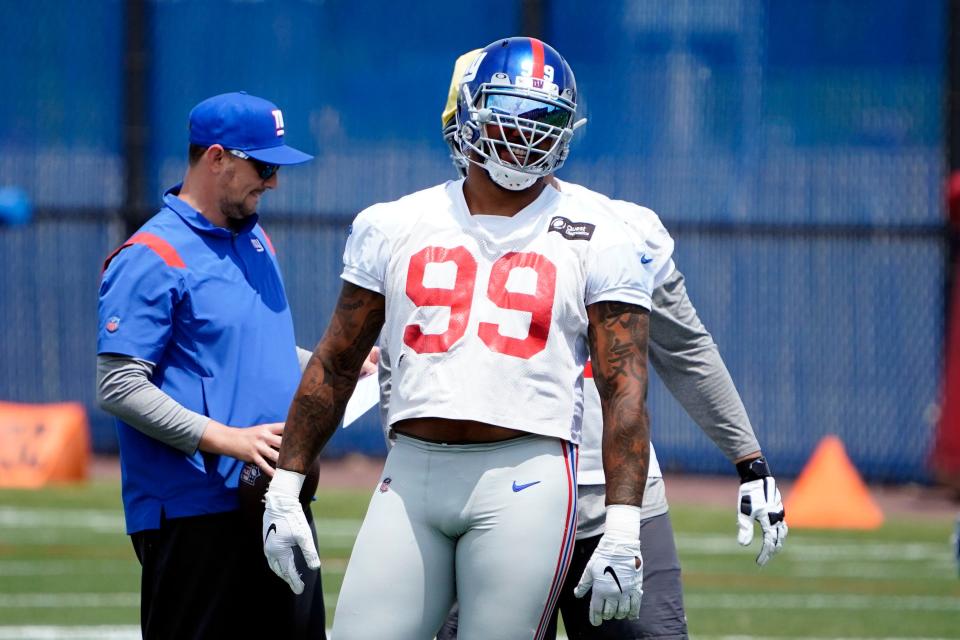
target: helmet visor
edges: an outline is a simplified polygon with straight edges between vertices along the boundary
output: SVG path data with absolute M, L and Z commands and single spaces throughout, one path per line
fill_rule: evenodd
M 554 104 L 514 95 L 492 94 L 487 96 L 485 106 L 495 114 L 520 118 L 553 127 L 564 128 L 568 127 L 572 114 L 569 109 Z

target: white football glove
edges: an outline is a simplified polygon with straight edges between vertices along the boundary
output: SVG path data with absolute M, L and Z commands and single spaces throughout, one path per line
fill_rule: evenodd
M 609 505 L 607 510 L 605 531 L 589 561 L 574 593 L 579 599 L 592 589 L 589 618 L 592 625 L 599 626 L 603 620 L 633 618 L 638 618 L 641 604 L 643 575 L 639 536 L 640 508 L 628 505 Z
M 785 520 L 785 513 L 780 493 L 772 476 L 767 475 L 751 480 L 743 481 L 739 488 L 738 497 L 738 543 L 744 546 L 750 545 L 754 536 L 754 521 L 758 522 L 762 531 L 763 539 L 761 548 L 756 560 L 758 565 L 763 566 L 782 549 L 788 530 Z M 749 463 L 762 462 L 754 465 L 762 473 L 769 473 L 764 460 L 760 458 Z M 744 480 L 744 472 L 740 476 Z
M 282 469 L 277 469 L 266 494 L 263 527 L 264 552 L 269 566 L 279 577 L 286 581 L 295 594 L 303 593 L 304 585 L 295 563 L 294 547 L 299 546 L 308 567 L 316 571 L 320 566 L 320 561 L 316 550 L 311 531 L 299 499 L 299 494 L 306 475 Z

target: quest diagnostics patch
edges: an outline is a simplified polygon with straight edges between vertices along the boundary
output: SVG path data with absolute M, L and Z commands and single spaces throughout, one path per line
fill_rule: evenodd
M 569 240 L 590 240 L 595 230 L 595 225 L 590 223 L 572 221 L 562 216 L 556 216 L 550 220 L 548 232 L 556 232 L 561 234 L 565 238 Z

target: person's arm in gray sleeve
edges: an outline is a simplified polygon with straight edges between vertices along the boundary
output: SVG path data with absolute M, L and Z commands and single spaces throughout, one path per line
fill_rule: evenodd
M 736 467 L 740 480 L 737 498 L 738 543 L 748 547 L 754 539 L 754 522 L 758 523 L 762 532 L 762 542 L 756 561 L 761 567 L 782 550 L 788 531 L 780 492 L 764 458 L 743 404 L 715 343 L 701 322 L 686 292 L 682 273 L 676 271 L 654 292 L 649 333 L 649 358 L 662 380 L 692 418 Z
M 102 354 L 97 356 L 97 400 L 100 407 L 148 436 L 190 455 L 197 450 L 210 418 L 187 409 L 149 381 L 155 365 L 146 361 L 115 354 Z
M 649 333 L 649 358 L 659 376 L 673 396 L 678 400 L 688 414 L 711 439 L 731 462 L 735 463 L 760 452 L 760 447 L 739 394 L 712 337 L 703 325 L 687 294 L 683 275 L 679 270 L 675 270 L 654 292 Z

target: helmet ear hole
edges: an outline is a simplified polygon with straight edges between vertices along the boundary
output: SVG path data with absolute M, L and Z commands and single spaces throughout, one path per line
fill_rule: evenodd
M 472 145 L 476 143 L 480 136 L 480 129 L 475 123 L 464 123 L 460 130 L 460 139 Z

